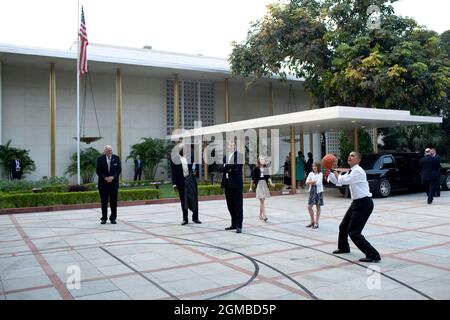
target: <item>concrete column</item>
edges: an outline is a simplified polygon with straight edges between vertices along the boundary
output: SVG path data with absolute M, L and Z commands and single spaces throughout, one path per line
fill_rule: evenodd
M 49 118 L 50 134 L 50 176 L 55 178 L 56 174 L 56 79 L 55 64 L 51 62 L 50 66 L 49 87 L 49 114 L 50 120 Z
M 299 137 L 299 149 L 304 155 L 304 137 L 303 132 L 300 128 Z
M 373 130 L 373 145 L 374 153 L 378 153 L 378 130 L 379 129 L 375 128 Z
M 3 144 L 2 135 L 2 62 L 0 59 L 0 145 Z
M 296 174 L 295 155 L 295 127 L 291 126 L 290 129 L 290 149 L 291 157 L 290 155 L 291 171 L 291 189 L 294 194 L 296 193 Z
M 241 139 L 242 147 L 242 178 L 242 182 L 245 183 L 245 135 L 242 135 Z
M 116 73 L 116 117 L 117 139 L 117 154 L 121 159 L 122 161 L 122 113 L 123 109 L 122 80 L 121 70 L 117 68 Z
M 354 147 L 355 151 L 359 152 L 359 141 L 358 132 L 358 128 L 354 128 Z
M 314 133 L 313 136 L 313 147 L 311 152 L 313 153 L 313 160 L 316 161 L 320 163 L 322 158 L 321 139 L 320 133 Z
M 226 78 L 225 81 L 225 123 L 229 123 L 230 121 L 229 103 L 229 91 L 228 78 Z
M 208 181 L 209 177 L 208 176 L 209 172 L 208 171 L 208 166 L 207 159 L 204 159 L 204 161 L 202 161 L 204 165 L 204 180 Z M 207 142 L 203 142 L 203 151 L 206 148 L 207 144 Z M 202 156 L 203 154 L 203 153 L 202 151 Z
M 179 81 L 178 76 L 179 75 L 175 74 L 174 85 L 174 130 L 178 129 L 180 128 L 179 109 Z

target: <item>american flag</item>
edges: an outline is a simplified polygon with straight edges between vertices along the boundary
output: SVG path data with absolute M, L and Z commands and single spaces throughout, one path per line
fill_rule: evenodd
M 79 54 L 80 54 L 79 59 L 79 65 L 78 67 L 80 76 L 87 72 L 88 71 L 87 64 L 87 47 L 88 43 L 85 19 L 83 7 L 82 6 L 81 15 L 81 20 L 79 34 L 80 45 Z

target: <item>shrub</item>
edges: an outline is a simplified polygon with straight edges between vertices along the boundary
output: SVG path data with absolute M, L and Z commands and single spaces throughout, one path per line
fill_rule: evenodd
M 42 206 L 59 205 L 79 204 L 88 203 L 100 203 L 99 193 L 96 191 L 88 191 L 86 192 L 69 192 L 59 193 L 55 192 L 41 193 L 7 194 L 0 195 L 0 208 L 9 208 L 32 207 Z M 159 198 L 160 190 L 150 189 L 140 189 L 136 190 L 119 190 L 119 201 L 142 200 L 150 200 Z
M 10 165 L 12 160 L 13 160 L 18 156 L 21 162 L 22 169 L 23 175 L 25 175 L 30 172 L 35 171 L 35 164 L 29 155 L 29 150 L 26 150 L 19 148 L 10 147 L 11 140 L 7 140 L 9 141 L 4 145 L 0 145 L 0 164 L 2 165 L 4 174 L 8 175 L 8 178 L 12 176 L 11 167 Z
M 354 146 L 353 145 L 350 141 L 345 131 L 343 131 L 340 136 L 339 141 L 339 145 L 340 159 L 341 165 L 347 164 L 347 159 L 349 154 L 354 150 Z
M 131 150 L 129 155 L 127 156 L 126 161 L 130 159 L 135 159 L 138 154 L 143 162 L 143 176 L 147 179 L 154 179 L 157 171 L 158 167 L 162 160 L 166 159 L 169 155 L 171 150 L 171 146 L 163 139 L 154 138 L 148 137 L 150 138 L 140 138 L 143 140 L 141 143 L 137 143 L 131 146 Z
M 374 152 L 373 146 L 372 139 L 369 134 L 366 130 L 359 130 L 359 140 L 358 138 L 359 146 L 359 151 L 361 155 L 363 155 L 370 154 Z
M 68 180 L 65 178 L 57 177 L 47 179 L 42 179 L 37 181 L 17 180 L 0 180 L 0 192 L 32 192 L 32 188 L 40 188 L 46 191 L 48 187 L 50 191 L 52 186 L 56 188 L 56 189 L 61 188 L 63 191 L 65 186 L 67 189 Z
M 70 187 L 69 185 L 68 191 L 71 192 L 84 192 L 89 191 L 89 188 L 87 186 L 83 185 L 71 185 Z
M 80 152 L 80 173 L 83 183 L 90 183 L 93 181 L 96 170 L 96 166 L 97 158 L 101 156 L 101 153 L 97 150 L 91 147 L 85 149 Z M 66 174 L 73 176 L 77 175 L 77 153 L 74 153 L 70 158 L 70 164 L 66 170 Z

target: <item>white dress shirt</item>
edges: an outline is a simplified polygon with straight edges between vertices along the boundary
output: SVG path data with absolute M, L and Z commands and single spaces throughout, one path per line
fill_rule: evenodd
M 316 183 L 317 193 L 320 193 L 324 191 L 323 186 L 323 175 L 321 172 L 319 173 L 310 172 L 307 177 L 306 182 L 311 181 L 315 181 Z M 311 191 L 311 189 L 312 185 L 309 185 L 309 190 L 307 191 Z
M 373 197 L 369 189 L 369 185 L 367 179 L 365 171 L 357 164 L 351 168 L 351 172 L 344 175 L 339 175 L 337 179 L 334 174 L 330 173 L 328 176 L 328 181 L 334 184 L 349 185 L 351 197 L 354 200 L 360 199 L 366 197 Z
M 180 158 L 182 166 L 183 172 L 183 176 L 186 178 L 189 174 L 189 172 L 187 160 L 185 157 L 180 155 Z
M 234 155 L 236 151 L 234 151 L 234 153 L 233 151 L 229 157 L 227 164 L 231 164 L 234 163 Z M 228 173 L 226 173 L 226 177 L 227 179 L 229 178 Z

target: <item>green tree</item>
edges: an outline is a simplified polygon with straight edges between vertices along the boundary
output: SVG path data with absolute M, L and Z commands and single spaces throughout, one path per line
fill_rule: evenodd
M 93 182 L 96 171 L 96 167 L 97 159 L 102 154 L 100 152 L 92 147 L 90 147 L 80 151 L 80 175 L 82 179 L 82 183 L 89 183 Z M 65 173 L 71 176 L 77 175 L 77 153 L 74 153 L 70 158 L 70 164 L 67 169 Z
M 392 150 L 410 152 L 422 152 L 427 147 L 432 146 L 436 147 L 441 156 L 445 150 L 438 147 L 445 143 L 448 138 L 446 139 L 442 129 L 437 126 L 424 126 L 416 125 L 418 126 L 401 127 L 388 129 L 384 129 L 382 132 L 383 136 L 384 150 Z
M 233 50 L 229 60 L 234 74 L 255 79 L 265 76 L 279 76 L 285 80 L 288 74 L 304 79 L 306 88 L 312 93 L 319 107 L 338 105 L 359 106 L 409 110 L 416 115 L 440 115 L 445 117 L 449 115 L 450 62 L 449 58 L 450 38 L 449 30 L 441 35 L 419 26 L 414 20 L 396 15 L 391 4 L 397 0 L 292 0 L 286 4 L 279 3 L 268 6 L 268 13 L 250 27 L 246 38 L 241 44 L 233 43 Z M 370 5 L 377 5 L 380 9 L 381 29 L 371 29 L 367 27 L 368 16 L 367 9 Z M 450 135 L 450 128 L 444 126 L 443 137 Z M 441 131 L 429 132 L 428 140 Z
M 339 147 L 340 157 L 340 161 L 342 165 L 346 165 L 348 156 L 354 149 L 354 146 L 350 141 L 346 133 L 347 132 L 342 132 L 339 138 Z
M 359 130 L 358 136 L 358 140 L 359 144 L 358 143 L 360 155 L 361 154 L 362 155 L 370 154 L 374 152 L 373 146 L 372 139 L 368 132 L 365 130 Z
M 22 169 L 23 175 L 30 173 L 36 169 L 35 163 L 29 155 L 29 150 L 19 148 L 11 147 L 11 140 L 8 140 L 5 145 L 0 145 L 0 163 L 3 169 L 3 175 L 9 178 L 12 176 L 11 167 L 11 161 L 15 159 L 17 155 L 21 161 L 22 165 Z
M 144 141 L 132 145 L 131 150 L 126 160 L 135 159 L 137 155 L 139 155 L 144 164 L 143 167 L 143 174 L 145 179 L 154 180 L 158 168 L 162 160 L 167 158 L 170 152 L 171 148 L 169 144 L 167 144 L 165 140 L 161 139 L 154 138 L 148 137 L 150 138 L 140 138 Z

